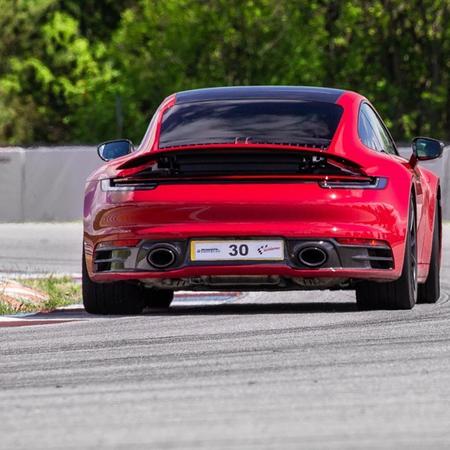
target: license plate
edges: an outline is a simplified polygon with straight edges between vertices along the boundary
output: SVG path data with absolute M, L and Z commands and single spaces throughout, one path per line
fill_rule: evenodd
M 272 261 L 284 260 L 284 243 L 282 239 L 273 239 L 271 240 L 195 240 L 191 241 L 190 255 L 192 261 L 259 261 L 263 260 Z

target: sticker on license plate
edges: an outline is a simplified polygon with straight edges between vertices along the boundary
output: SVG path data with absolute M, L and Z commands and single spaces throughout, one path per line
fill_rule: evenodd
M 284 240 L 278 239 L 276 240 L 217 240 L 213 241 L 203 240 L 197 240 L 191 241 L 190 257 L 192 261 L 236 261 L 249 260 L 247 261 L 271 260 L 275 261 L 284 259 Z

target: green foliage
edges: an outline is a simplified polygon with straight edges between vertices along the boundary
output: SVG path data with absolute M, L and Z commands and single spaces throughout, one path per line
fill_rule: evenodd
M 382 114 L 397 139 L 407 139 L 420 133 L 450 139 L 450 0 L 124 0 L 0 0 L 0 144 L 22 144 L 80 142 L 91 143 L 119 136 L 140 139 L 155 109 L 165 96 L 176 91 L 206 86 L 263 84 L 322 85 L 357 90 L 367 96 Z
M 27 279 L 19 280 L 22 284 L 42 292 L 48 296 L 48 299 L 43 306 L 42 309 L 47 310 L 53 310 L 57 308 L 74 304 L 81 302 L 81 287 L 80 283 L 76 283 L 69 277 L 50 276 L 46 278 L 32 279 Z
M 20 312 L 28 312 L 51 311 L 60 307 L 76 304 L 81 302 L 81 284 L 73 281 L 70 277 L 49 276 L 45 278 L 31 279 L 22 279 L 16 280 L 21 284 L 29 287 L 49 297 L 44 303 L 38 303 L 27 300 L 20 300 Z M 7 302 L 0 287 L 0 315 L 9 314 L 14 314 L 18 312 L 12 305 Z

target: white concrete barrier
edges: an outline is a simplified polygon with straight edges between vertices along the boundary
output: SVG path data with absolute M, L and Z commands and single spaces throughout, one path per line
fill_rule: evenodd
M 0 149 L 0 222 L 24 221 L 24 198 L 22 189 L 24 176 L 23 170 L 24 168 L 24 152 L 18 148 Z
M 11 149 L 0 149 L 0 222 L 24 222 L 67 221 L 80 220 L 82 216 L 83 193 L 85 181 L 90 172 L 101 165 L 102 161 L 98 158 L 95 147 L 41 147 L 30 149 L 15 148 Z
M 68 221 L 81 220 L 82 216 L 83 194 L 85 181 L 87 177 L 93 170 L 101 165 L 102 161 L 98 158 L 95 147 L 68 146 L 64 147 L 39 147 L 30 149 L 16 148 L 0 148 L 0 222 L 37 222 Z M 450 220 L 450 185 L 448 181 L 448 173 L 450 168 L 449 147 L 447 147 L 443 158 L 423 164 L 438 173 L 441 177 L 444 218 Z M 412 151 L 404 146 L 400 151 L 405 157 Z

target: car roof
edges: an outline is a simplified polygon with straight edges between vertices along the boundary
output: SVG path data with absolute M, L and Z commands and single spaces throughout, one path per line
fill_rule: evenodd
M 339 98 L 345 91 L 338 89 L 321 87 L 299 86 L 239 86 L 235 87 L 221 87 L 200 89 L 183 91 L 176 94 L 176 104 L 208 101 L 231 100 L 254 99 L 271 99 L 324 102 L 329 103 L 336 103 Z

